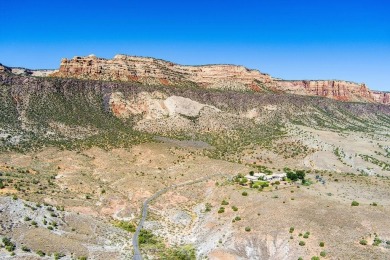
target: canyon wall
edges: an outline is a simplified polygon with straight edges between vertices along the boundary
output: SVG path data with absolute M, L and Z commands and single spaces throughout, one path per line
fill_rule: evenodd
M 72 78 L 93 80 L 114 81 L 135 82 L 146 85 L 187 86 L 206 88 L 232 90 L 249 90 L 260 92 L 288 93 L 293 94 L 325 97 L 342 101 L 371 102 L 386 104 L 390 104 L 390 92 L 371 91 L 365 84 L 360 84 L 352 82 L 339 80 L 292 80 L 294 81 L 274 79 L 272 77 L 257 70 L 252 70 L 242 66 L 232 65 L 215 65 L 189 66 L 181 65 L 158 59 L 143 57 L 121 55 L 117 55 L 112 59 L 107 59 L 99 58 L 93 55 L 82 57 L 75 57 L 71 59 L 62 59 L 59 70 L 48 75 L 54 77 Z
M 244 90 L 249 87 L 258 88 L 260 84 L 268 84 L 273 82 L 271 77 L 256 70 L 251 70 L 242 66 L 230 65 L 185 66 L 157 59 L 122 55 L 116 55 L 112 60 L 99 58 L 92 55 L 85 57 L 75 57 L 72 59 L 62 59 L 59 71 L 52 74 L 52 76 L 59 77 L 68 77 L 82 79 L 102 80 L 111 81 L 131 81 L 149 85 L 190 85 L 207 88 L 226 89 Z

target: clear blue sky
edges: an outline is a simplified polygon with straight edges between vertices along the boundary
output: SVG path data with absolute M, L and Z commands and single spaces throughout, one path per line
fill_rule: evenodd
M 0 2 L 0 63 L 10 66 L 19 66 L 31 68 L 58 68 L 61 58 L 94 54 L 101 57 L 110 58 L 119 53 L 160 58 L 183 64 L 191 65 L 195 64 L 226 63 L 243 65 L 285 79 L 342 79 L 359 82 L 365 82 L 371 89 L 390 90 L 390 0 L 313 0 L 223 1 L 181 1 L 81 0 L 52 1 L 44 0 L 30 0 L 6 1 Z

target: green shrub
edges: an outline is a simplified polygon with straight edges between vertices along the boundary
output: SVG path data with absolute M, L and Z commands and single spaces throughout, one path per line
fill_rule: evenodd
M 55 260 L 58 260 L 65 256 L 65 254 L 56 252 L 56 253 L 53 254 Z
M 373 244 L 375 246 L 377 246 L 382 243 L 382 241 L 379 237 L 375 236 Z
M 301 246 L 305 246 L 305 242 L 303 241 L 299 241 L 299 245 Z
M 21 250 L 22 248 L 22 251 L 27 252 L 31 252 L 31 248 L 30 250 L 27 246 L 22 246 Z
M 36 253 L 41 257 L 44 257 L 46 255 L 42 250 L 38 250 Z
M 351 206 L 359 206 L 359 203 L 357 201 L 353 201 L 351 204 Z
M 234 211 L 238 211 L 238 207 L 234 206 L 232 206 L 232 210 Z
M 319 245 L 320 247 L 324 247 L 325 246 L 324 242 L 320 242 Z
M 196 253 L 195 249 L 191 246 L 186 245 L 186 246 L 171 248 L 168 249 L 161 254 L 159 258 L 160 259 L 188 260 L 196 260 Z
M 224 207 L 220 207 L 218 211 L 218 213 L 224 213 L 225 209 Z
M 321 259 L 317 256 L 314 256 L 310 259 L 313 260 L 319 260 Z
M 294 231 L 294 227 L 290 227 L 289 233 L 293 233 Z
M 367 245 L 367 241 L 363 239 L 358 242 L 362 245 Z
M 325 251 L 321 251 L 320 254 L 321 257 L 325 257 L 326 256 L 326 252 Z
M 240 221 L 242 219 L 238 216 L 237 216 L 233 219 L 236 221 Z
M 156 244 L 157 242 L 157 240 L 151 231 L 145 229 L 141 229 L 139 236 L 139 244 Z
M 30 219 L 27 215 L 24 219 L 24 221 L 30 221 L 31 219 L 31 217 Z
M 245 190 L 242 194 L 242 196 L 248 196 L 248 194 Z
M 228 204 L 230 203 L 225 200 L 224 199 L 221 203 L 221 205 L 230 205 Z
M 14 251 L 16 247 L 16 245 L 12 242 L 11 241 L 9 238 L 4 237 L 2 240 L 2 241 L 4 245 L 6 250 L 10 252 Z
M 252 231 L 251 230 L 251 228 L 249 227 L 245 227 L 245 231 L 248 232 Z
M 206 203 L 205 206 L 205 212 L 207 212 L 211 211 L 212 205 L 210 203 Z
M 124 221 L 116 221 L 115 223 L 114 221 L 114 226 L 115 226 L 122 229 L 127 231 L 130 232 L 135 232 L 136 230 L 136 228 L 134 224 L 130 222 Z

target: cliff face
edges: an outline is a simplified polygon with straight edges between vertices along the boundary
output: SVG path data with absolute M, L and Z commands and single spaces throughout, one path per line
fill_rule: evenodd
M 250 70 L 242 66 L 228 65 L 185 66 L 157 59 L 121 55 L 117 55 L 111 60 L 99 58 L 92 55 L 85 57 L 75 57 L 72 59 L 62 59 L 59 71 L 52 74 L 52 76 L 59 77 L 68 77 L 82 79 L 86 79 L 116 81 L 131 81 L 149 85 L 194 85 L 205 88 L 228 89 L 246 89 L 250 87 L 257 88 L 260 83 L 268 84 L 272 82 L 271 77 L 256 70 Z
M 352 82 L 335 80 L 326 80 L 320 81 L 316 80 L 312 81 L 304 80 L 292 81 L 288 81 L 278 80 L 277 84 L 284 92 L 303 95 L 320 96 L 334 99 L 342 101 L 350 101 L 371 102 L 375 102 L 384 103 L 385 100 L 374 94 L 374 92 L 367 88 L 365 84 L 360 84 Z
M 373 91 L 372 92 L 373 97 L 375 101 L 375 102 L 383 104 L 390 104 L 390 92 Z
M 84 57 L 75 57 L 72 59 L 62 59 L 59 71 L 50 74 L 54 77 L 59 77 L 96 80 L 114 81 L 137 82 L 146 85 L 189 86 L 194 86 L 204 88 L 239 90 L 251 90 L 259 92 L 275 92 L 314 96 L 320 96 L 343 101 L 372 102 L 386 104 L 390 104 L 390 94 L 384 92 L 372 91 L 364 84 L 338 80 L 301 80 L 291 81 L 274 79 L 267 74 L 262 73 L 257 70 L 251 70 L 242 66 L 228 65 L 185 66 L 162 60 L 151 58 L 140 57 L 121 55 L 116 55 L 112 60 L 99 58 L 93 55 Z

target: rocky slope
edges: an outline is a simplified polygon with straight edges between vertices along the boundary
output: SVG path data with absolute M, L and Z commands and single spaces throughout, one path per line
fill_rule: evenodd
M 72 59 L 62 59 L 59 71 L 50 74 L 54 77 L 60 77 L 97 80 L 113 81 L 137 82 L 147 85 L 192 86 L 215 89 L 246 90 L 250 90 L 258 92 L 265 92 L 288 93 L 294 94 L 326 97 L 342 101 L 371 102 L 386 104 L 390 104 L 390 93 L 376 91 L 372 91 L 364 84 L 338 80 L 300 80 L 294 81 L 278 80 L 257 70 L 248 69 L 242 66 L 230 65 L 219 65 L 185 66 L 162 60 L 151 58 L 121 55 L 116 55 L 112 60 L 99 58 L 93 55 L 84 57 L 75 57 Z
M 7 72 L 12 73 L 16 75 L 31 76 L 40 77 L 44 77 L 48 76 L 53 73 L 57 71 L 56 70 L 44 69 L 34 70 L 25 68 L 15 67 L 9 67 L 5 66 L 0 63 L 0 72 Z

